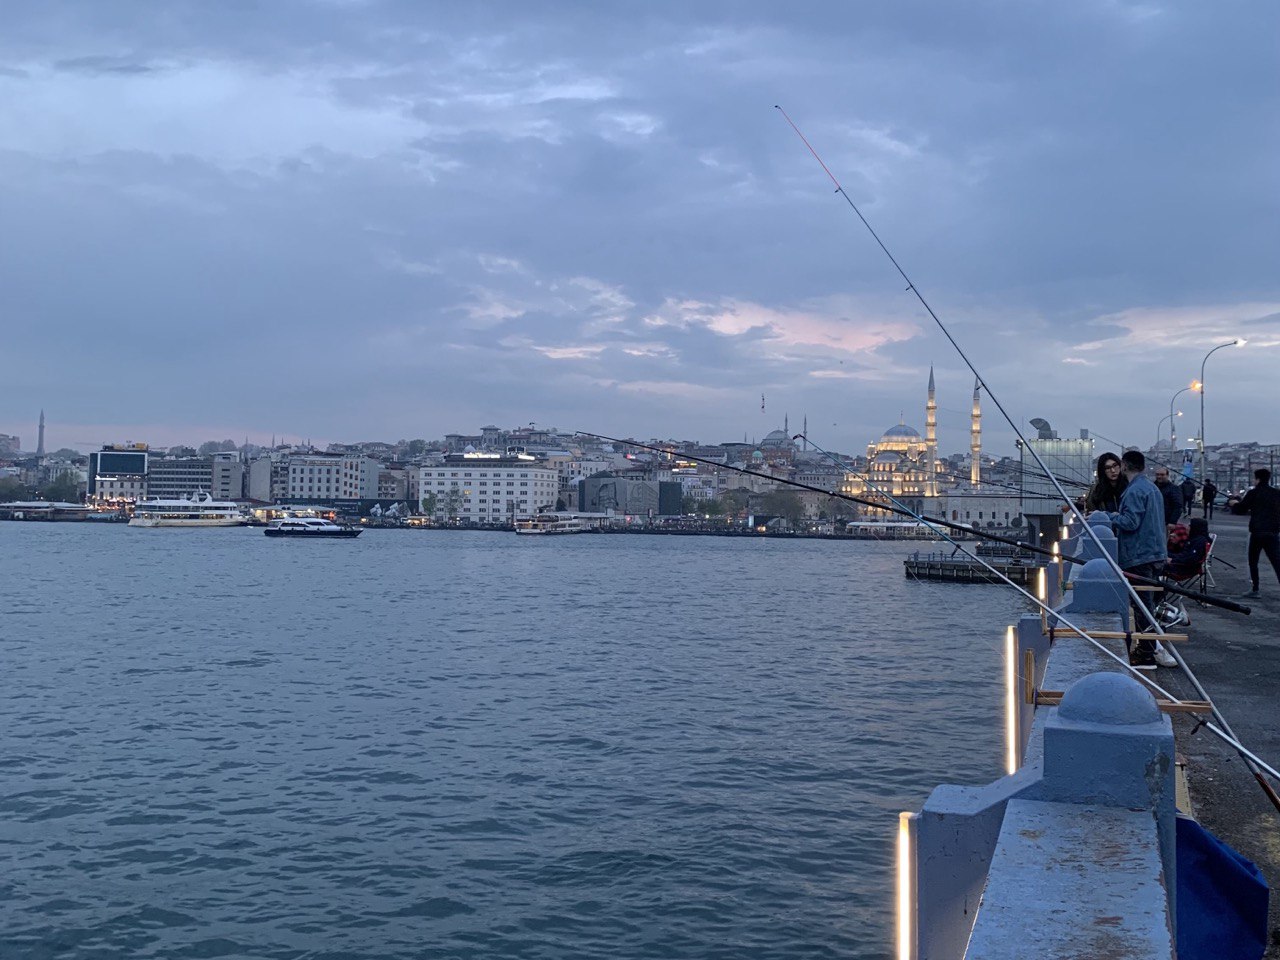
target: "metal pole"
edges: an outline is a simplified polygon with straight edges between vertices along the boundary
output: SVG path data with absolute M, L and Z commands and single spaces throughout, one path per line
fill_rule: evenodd
M 1171 398 L 1170 403 L 1170 417 L 1172 418 L 1174 414 L 1174 404 L 1178 396 L 1189 390 L 1195 389 L 1196 385 L 1195 383 L 1176 392 Z M 1171 453 L 1176 447 L 1176 425 L 1175 421 L 1171 419 L 1170 430 L 1171 428 Z
M 1205 406 L 1204 400 L 1205 394 L 1205 365 L 1212 354 L 1228 346 L 1243 345 L 1245 341 L 1238 339 L 1234 339 L 1214 347 L 1205 355 L 1201 365 L 1200 388 L 1200 430 L 1199 443 L 1200 475 L 1202 486 L 1205 479 Z

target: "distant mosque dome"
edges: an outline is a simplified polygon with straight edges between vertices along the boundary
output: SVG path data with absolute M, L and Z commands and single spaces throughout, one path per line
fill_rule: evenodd
M 794 442 L 783 429 L 771 431 L 761 442 L 759 447 L 763 448 L 794 447 Z
M 919 439 L 921 435 L 913 428 L 900 422 L 900 423 L 890 427 L 883 435 L 883 439 Z

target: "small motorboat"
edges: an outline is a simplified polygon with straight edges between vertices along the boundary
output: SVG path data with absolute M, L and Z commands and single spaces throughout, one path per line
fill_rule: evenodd
M 263 532 L 269 537 L 336 538 L 353 538 L 359 536 L 363 531 L 359 528 L 348 525 L 338 524 L 325 518 L 284 518 L 271 522 Z

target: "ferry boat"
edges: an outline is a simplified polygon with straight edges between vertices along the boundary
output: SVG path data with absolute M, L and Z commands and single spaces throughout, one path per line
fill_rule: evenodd
M 514 525 L 516 534 L 539 535 L 550 535 L 569 534 L 590 532 L 592 528 L 579 516 L 547 513 L 531 517 L 518 518 Z
M 363 532 L 360 528 L 335 523 L 326 519 L 307 517 L 289 517 L 273 521 L 264 529 L 264 534 L 269 537 L 334 538 L 355 538 Z
M 244 525 L 248 520 L 241 512 L 239 505 L 230 501 L 215 501 L 208 493 L 196 492 L 188 499 L 139 501 L 135 506 L 133 516 L 127 525 L 137 527 L 223 527 Z

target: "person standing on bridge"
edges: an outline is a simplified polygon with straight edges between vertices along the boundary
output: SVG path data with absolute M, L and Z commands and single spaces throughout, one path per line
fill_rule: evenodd
M 1158 465 L 1155 470 L 1155 485 L 1161 494 L 1164 507 L 1164 521 L 1167 529 L 1177 523 L 1183 513 L 1184 499 L 1181 489 L 1173 484 L 1170 478 L 1169 467 L 1162 465 Z
M 1202 487 L 1203 516 L 1207 519 L 1211 519 L 1213 515 L 1214 502 L 1218 492 L 1216 484 L 1211 479 L 1206 479 Z
M 1145 457 L 1140 451 L 1130 450 L 1121 455 L 1121 465 L 1126 484 L 1117 511 L 1100 511 L 1109 518 L 1117 536 L 1119 566 L 1124 572 L 1154 580 L 1160 579 L 1167 556 L 1167 535 L 1162 494 L 1145 475 Z M 1176 666 L 1176 660 L 1147 637 L 1135 640 L 1129 652 L 1130 662 L 1135 669 L 1151 670 L 1158 666 Z M 1136 602 L 1132 605 L 1136 629 L 1145 632 L 1155 629 L 1146 612 Z M 1149 594 L 1148 602 L 1152 610 L 1160 602 L 1160 593 Z
M 1232 513 L 1249 515 L 1248 561 L 1252 590 L 1244 596 L 1254 598 L 1260 597 L 1259 556 L 1265 552 L 1280 582 L 1280 491 L 1270 485 L 1271 473 L 1266 467 L 1254 471 L 1256 483 L 1232 509 Z

